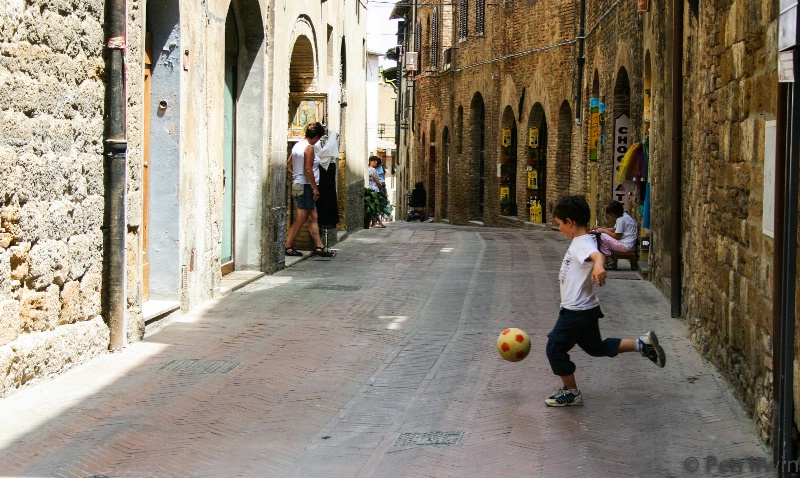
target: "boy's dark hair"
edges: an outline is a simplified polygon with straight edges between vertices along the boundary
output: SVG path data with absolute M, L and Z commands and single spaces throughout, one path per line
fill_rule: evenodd
M 577 195 L 560 198 L 553 211 L 553 216 L 564 222 L 569 219 L 575 222 L 577 226 L 587 226 L 590 220 L 591 215 L 589 206 L 584 196 Z
M 377 156 L 373 155 L 368 158 L 368 162 L 375 161 L 377 161 L 380 165 L 380 158 Z
M 325 127 L 321 123 L 317 122 L 310 122 L 306 127 L 305 137 L 310 139 L 311 138 L 320 137 L 324 136 L 326 132 Z
M 610 214 L 618 217 L 622 217 L 624 213 L 624 208 L 621 202 L 615 201 L 611 201 L 605 210 L 607 214 Z

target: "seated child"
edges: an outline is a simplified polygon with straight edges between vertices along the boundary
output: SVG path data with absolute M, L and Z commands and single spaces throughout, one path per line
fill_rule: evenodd
M 623 205 L 617 201 L 611 201 L 605 212 L 615 219 L 615 228 L 595 228 L 594 233 L 601 233 L 598 242 L 598 247 L 600 251 L 605 257 L 610 257 L 613 252 L 626 252 L 635 249 L 636 243 L 638 236 L 638 227 L 634 219 L 624 211 Z

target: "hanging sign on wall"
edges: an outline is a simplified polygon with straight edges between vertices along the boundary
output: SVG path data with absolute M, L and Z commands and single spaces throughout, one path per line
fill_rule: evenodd
M 590 113 L 589 136 L 589 161 L 598 161 L 598 151 L 600 135 L 599 120 L 599 98 L 590 98 Z
M 623 158 L 630 148 L 631 144 L 630 131 L 630 118 L 624 114 L 615 119 L 614 124 L 614 141 L 613 148 L 614 166 L 612 169 L 613 199 L 621 202 L 626 210 L 628 210 L 628 200 L 629 192 L 627 186 L 622 182 L 617 182 L 617 175 Z

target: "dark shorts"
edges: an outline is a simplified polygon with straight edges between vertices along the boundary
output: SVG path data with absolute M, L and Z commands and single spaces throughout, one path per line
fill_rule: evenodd
M 310 184 L 298 184 L 292 184 L 292 195 L 295 204 L 298 209 L 309 210 L 314 210 L 316 206 L 313 197 L 313 191 Z
M 561 308 L 555 327 L 548 335 L 547 356 L 554 374 L 561 376 L 565 376 L 573 374 L 575 370 L 575 364 L 570 360 L 568 352 L 577 344 L 587 353 L 592 356 L 604 356 L 613 357 L 617 355 L 621 339 L 615 338 L 602 339 L 600 333 L 598 319 L 604 317 L 599 306 L 591 309 L 576 311 Z

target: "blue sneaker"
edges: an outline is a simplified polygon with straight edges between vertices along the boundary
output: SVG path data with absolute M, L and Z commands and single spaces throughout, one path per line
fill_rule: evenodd
M 639 337 L 638 341 L 639 341 L 641 355 L 647 358 L 653 362 L 658 366 L 662 368 L 665 366 L 666 360 L 665 352 L 659 344 L 658 339 L 655 333 L 651 331 L 647 331 Z
M 565 388 L 560 388 L 544 401 L 546 405 L 555 407 L 574 406 L 578 406 L 583 405 L 582 395 L 579 390 L 576 394 Z

